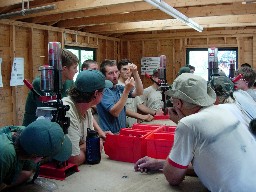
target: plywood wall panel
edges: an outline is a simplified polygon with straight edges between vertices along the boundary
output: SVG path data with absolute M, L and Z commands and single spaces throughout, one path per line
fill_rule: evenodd
M 27 31 L 30 29 L 21 27 L 16 27 L 15 30 L 15 37 L 16 49 L 19 48 L 28 48 L 29 43 L 30 33 Z
M 114 60 L 115 59 L 115 55 L 114 57 L 115 53 L 115 45 L 113 41 L 111 41 L 107 40 L 106 45 L 106 59 Z
M 121 41 L 121 51 L 120 49 L 121 54 L 120 56 L 122 58 L 120 59 L 125 58 L 128 56 L 128 42 L 126 41 Z
M 192 33 L 188 32 L 180 33 L 161 33 L 148 34 L 138 33 L 131 35 L 127 35 L 123 37 L 122 41 L 127 41 L 128 46 L 122 46 L 122 49 L 128 48 L 125 50 L 121 50 L 125 57 L 125 52 L 128 55 L 135 50 L 138 43 L 143 42 L 142 50 L 142 54 L 137 54 L 137 60 L 144 56 L 151 56 L 155 55 L 158 56 L 164 54 L 167 58 L 167 80 L 170 85 L 176 77 L 177 73 L 182 66 L 186 65 L 186 48 L 206 48 L 214 46 L 219 47 L 238 47 L 238 65 L 245 62 L 251 63 L 255 68 L 256 56 L 256 39 L 254 30 L 241 30 L 237 29 L 231 30 L 223 30 L 225 29 L 216 30 L 216 29 L 212 31 L 206 31 L 202 33 Z M 149 83 L 143 79 L 143 80 L 144 85 Z
M 187 41 L 188 39 L 188 44 L 191 45 L 203 45 L 203 46 L 207 44 L 207 38 L 188 38 Z
M 226 40 L 226 44 L 232 44 L 236 45 L 237 43 L 237 38 L 235 37 L 227 37 Z
M 0 47 L 6 47 L 10 46 L 10 34 L 9 36 L 10 32 L 10 26 L 6 25 L 0 25 L 0 40 L 1 44 L 0 42 Z
M 58 35 L 58 33 L 54 31 L 48 31 L 48 40 L 49 42 L 60 41 Z
M 99 45 L 97 51 L 97 61 L 99 64 L 104 60 L 106 59 L 106 40 L 102 39 L 99 39 Z
M 55 31 L 49 31 L 48 27 L 37 27 L 36 25 L 23 27 L 22 25 L 17 25 L 13 22 L 9 24 L 0 24 L 0 56 L 3 60 L 1 67 L 3 82 L 3 88 L 0 88 L 0 127 L 8 125 L 21 125 L 23 120 L 24 111 L 28 90 L 27 86 L 22 86 L 10 87 L 10 77 L 13 57 L 24 57 L 24 72 L 25 78 L 32 82 L 36 76 L 40 75 L 39 66 L 46 64 L 48 55 L 47 56 L 48 42 L 55 41 L 63 42 L 70 46 L 77 46 L 93 48 L 97 48 L 97 60 L 100 59 L 100 62 L 106 58 L 117 59 L 120 57 L 120 46 L 119 39 L 100 36 L 100 38 L 96 35 L 91 35 L 89 39 L 87 33 L 79 33 L 79 37 L 75 43 L 73 41 L 75 35 L 74 31 L 68 31 L 72 34 Z M 63 37 L 67 37 L 65 41 Z M 88 38 L 90 42 L 88 44 Z M 62 44 L 63 48 L 64 44 Z
M 155 57 L 159 56 L 158 49 L 158 41 L 156 40 L 146 40 L 148 41 L 144 41 L 144 45 L 143 56 L 146 57 Z
M 44 30 L 34 29 L 33 31 L 34 45 L 33 45 L 35 49 L 45 49 L 45 44 L 44 46 L 45 42 L 45 38 L 46 34 Z
M 226 42 L 225 43 L 225 38 L 223 37 L 210 37 L 208 40 L 208 44 L 211 45 L 215 46 L 219 44 L 225 44 Z

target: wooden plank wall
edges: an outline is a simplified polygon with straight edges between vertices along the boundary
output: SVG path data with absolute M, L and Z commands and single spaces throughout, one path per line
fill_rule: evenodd
M 176 33 L 171 32 L 158 34 L 157 33 L 147 34 L 138 33 L 136 34 L 123 36 L 122 39 L 108 37 L 52 27 L 48 27 L 39 25 L 19 22 L 11 22 L 7 20 L 0 20 L 0 57 L 3 58 L 2 69 L 3 83 L 4 87 L 0 89 L 0 126 L 11 125 L 20 125 L 22 122 L 25 104 L 28 88 L 24 86 L 9 87 L 12 62 L 14 57 L 24 57 L 25 61 L 25 78 L 31 81 L 39 74 L 38 68 L 47 62 L 47 46 L 49 41 L 59 41 L 64 45 L 84 47 L 97 48 L 97 60 L 100 64 L 104 59 L 110 59 L 119 61 L 120 59 L 127 58 L 137 64 L 140 72 L 140 67 L 141 57 L 146 56 L 159 56 L 163 54 L 167 56 L 167 79 L 170 84 L 173 82 L 180 67 L 185 65 L 186 57 L 186 48 L 213 47 L 238 47 L 239 59 L 238 57 L 239 64 L 246 62 L 250 63 L 254 67 L 256 67 L 256 29 L 253 28 L 240 30 L 239 28 L 230 30 L 226 29 L 207 31 L 202 33 L 187 31 Z M 144 87 L 150 86 L 151 81 L 142 76 Z
M 0 90 L 0 104 L 1 108 L 0 113 L 0 126 L 13 125 L 21 125 L 22 123 L 25 105 L 28 89 L 25 85 L 21 86 L 10 87 L 10 79 L 12 63 L 14 57 L 23 57 L 25 62 L 24 71 L 25 78 L 31 82 L 32 82 L 34 78 L 40 74 L 38 70 L 41 65 L 47 63 L 48 42 L 55 41 L 61 42 L 62 46 L 67 45 L 93 48 L 97 48 L 97 60 L 99 63 L 106 58 L 116 60 L 120 60 L 120 40 L 115 38 L 111 38 L 97 35 L 60 29 L 58 28 L 44 26 L 19 22 L 12 22 L 8 20 L 0 20 L 0 56 L 3 60 L 2 65 L 2 72 L 3 86 Z
M 235 28 L 231 30 L 225 29 L 216 30 L 211 30 L 205 31 L 201 33 L 197 32 L 190 32 L 186 31 L 177 33 L 171 32 L 167 33 L 155 34 L 156 33 L 148 34 L 138 33 L 136 34 L 123 36 L 122 41 L 121 58 L 129 58 L 140 67 L 140 61 L 141 57 L 145 57 L 149 56 L 156 57 L 162 55 L 166 55 L 167 59 L 167 80 L 170 85 L 176 77 L 177 73 L 181 67 L 186 64 L 186 48 L 197 48 L 220 47 L 238 47 L 238 65 L 239 65 L 245 62 L 250 63 L 254 67 L 256 67 L 256 29 L 243 29 Z M 153 83 L 150 80 L 142 76 L 144 87 L 147 87 Z

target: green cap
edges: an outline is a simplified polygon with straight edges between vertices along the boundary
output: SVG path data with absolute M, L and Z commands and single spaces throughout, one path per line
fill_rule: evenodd
M 190 73 L 190 68 L 188 67 L 181 67 L 178 73 L 178 75 L 181 75 L 183 73 Z
M 21 133 L 19 140 L 21 146 L 27 154 L 32 155 L 34 155 L 40 157 L 51 157 L 56 160 L 59 161 L 66 161 L 71 155 L 72 149 L 72 145 L 70 140 L 64 133 L 60 125 L 54 122 L 50 122 L 49 120 L 44 119 L 40 119 L 33 122 L 26 127 Z
M 226 97 L 230 96 L 230 95 L 234 90 L 234 83 L 226 76 L 212 76 L 212 77 L 209 83 L 210 83 L 211 87 L 215 90 L 217 96 L 226 96 Z
M 96 90 L 97 90 L 105 88 L 109 88 L 111 85 L 108 81 L 106 84 L 105 81 L 105 77 L 100 71 L 96 70 L 86 70 L 79 73 L 76 79 L 75 84 L 76 89 L 82 92 L 93 92 Z

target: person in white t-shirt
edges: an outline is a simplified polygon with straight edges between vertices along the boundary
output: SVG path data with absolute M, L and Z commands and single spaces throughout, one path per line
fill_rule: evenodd
M 101 135 L 100 131 L 103 132 L 99 127 L 98 129 L 93 126 L 93 118 L 91 110 L 91 107 L 97 104 L 101 101 L 104 88 L 108 86 L 105 80 L 105 76 L 99 71 L 95 70 L 86 70 L 79 73 L 76 79 L 74 87 L 70 89 L 68 93 L 68 97 L 64 97 L 62 100 L 64 105 L 69 105 L 70 109 L 67 111 L 66 116 L 70 118 L 70 125 L 68 128 L 68 137 L 70 138 L 72 145 L 72 153 L 70 159 L 69 157 L 69 162 L 79 165 L 85 163 L 86 159 L 85 153 L 86 151 L 86 144 L 87 128 L 94 129 Z
M 173 108 L 169 108 L 170 119 L 178 124 L 175 133 L 174 144 L 166 160 L 158 160 L 147 157 L 142 158 L 135 163 L 135 170 L 140 171 L 162 169 L 168 182 L 172 185 L 179 185 L 183 180 L 191 163 L 196 174 L 207 189 L 211 191 L 238 191 L 256 191 L 256 179 L 255 175 L 256 169 L 255 163 L 256 159 L 255 147 L 256 149 L 256 142 L 252 135 L 238 119 L 231 113 L 227 110 L 223 109 L 217 105 L 213 105 L 216 99 L 216 95 L 214 91 L 203 78 L 192 74 L 182 74 L 175 79 L 171 90 L 166 93 L 173 99 Z
M 242 76 L 242 78 L 235 82 L 236 89 L 238 90 L 242 90 L 247 92 L 253 99 L 256 103 L 256 92 L 253 86 L 255 82 L 256 78 L 256 73 L 253 68 L 247 67 L 242 67 L 235 71 L 235 76 L 238 76 L 240 73 Z
M 249 130 L 249 124 L 252 119 L 256 118 L 256 103 L 252 98 L 246 91 L 240 90 L 234 90 L 234 83 L 226 76 L 213 76 L 209 82 L 209 83 L 216 93 L 216 95 L 217 95 L 215 104 L 222 104 L 219 106 L 233 113 L 239 121 L 245 125 Z
M 155 82 L 150 86 L 144 89 L 143 96 L 142 94 L 141 98 L 147 107 L 157 112 L 157 111 L 162 110 L 163 106 L 162 95 L 161 89 L 160 91 L 159 86 L 156 82 L 160 81 L 159 80 L 158 75 L 158 69 L 155 69 L 154 71 L 153 69 L 153 73 L 151 77 Z

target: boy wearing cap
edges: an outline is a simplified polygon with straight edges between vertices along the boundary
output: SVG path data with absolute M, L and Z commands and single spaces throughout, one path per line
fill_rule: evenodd
M 70 118 L 70 125 L 68 129 L 68 135 L 72 143 L 72 153 L 69 161 L 74 164 L 79 165 L 85 163 L 86 138 L 87 134 L 87 128 L 94 129 L 93 124 L 93 118 L 92 113 L 90 108 L 95 105 L 96 105 L 100 102 L 102 97 L 102 93 L 105 87 L 105 77 L 100 71 L 94 70 L 86 70 L 79 73 L 75 82 L 74 87 L 68 92 L 68 96 L 62 99 L 64 105 L 69 105 L 70 109 L 67 111 L 66 116 Z M 98 132 L 102 131 L 99 127 Z
M 100 68 L 101 72 L 105 75 L 106 79 L 111 81 L 113 83 L 113 87 L 104 90 L 103 95 L 102 101 L 97 105 L 97 110 L 99 115 L 100 123 L 101 128 L 105 131 L 110 131 L 113 133 L 119 133 L 120 129 L 126 127 L 126 112 L 125 105 L 128 97 L 134 97 L 143 93 L 143 86 L 137 70 L 137 65 L 129 63 L 129 67 L 134 77 L 128 78 L 125 82 L 125 86 L 117 85 L 118 83 L 119 71 L 116 64 L 109 60 L 104 60 L 101 64 Z
M 256 75 L 255 70 L 249 67 L 242 67 L 236 71 L 235 72 L 235 76 L 238 76 L 240 73 L 242 76 L 242 78 L 235 82 L 236 89 L 238 90 L 242 90 L 247 92 L 253 99 L 256 103 L 256 92 L 254 88 L 253 90 L 253 86 L 256 79 Z
M 253 163 L 256 161 L 256 155 L 255 151 L 256 145 L 256 141 L 247 129 L 237 119 L 233 114 L 228 111 L 221 108 L 217 105 L 213 105 L 216 99 L 216 93 L 208 86 L 206 81 L 201 77 L 191 74 L 183 74 L 176 78 L 171 89 L 166 93 L 173 98 L 173 108 L 169 109 L 170 119 L 178 123 L 175 135 L 174 143 L 169 155 L 165 161 L 147 158 L 140 159 L 135 165 L 135 170 L 139 170 L 143 171 L 148 168 L 155 169 L 162 169 L 168 182 L 172 185 L 179 185 L 183 180 L 188 169 L 190 163 L 192 163 L 195 172 L 201 181 L 209 191 L 256 191 L 256 180 L 255 176 L 256 168 Z
M 185 66 L 180 68 L 178 73 L 177 76 L 178 76 L 184 73 L 191 73 L 190 68 Z
M 18 126 L 8 126 L 1 128 L 0 133 L 0 150 L 1 154 L 0 159 L 0 191 L 4 189 L 4 188 L 8 188 L 27 182 L 30 178 L 33 172 L 33 168 L 35 168 L 34 163 L 40 162 L 42 158 L 47 157 L 51 157 L 59 161 L 66 161 L 71 154 L 71 143 L 68 137 L 65 136 L 63 131 L 61 127 L 56 123 L 44 119 L 40 119 L 30 124 L 26 127 Z
M 155 82 L 150 86 L 144 89 L 143 94 L 141 97 L 141 98 L 147 107 L 155 111 L 156 112 L 162 109 L 163 107 L 162 94 L 160 90 L 159 89 L 159 85 L 156 84 L 158 83 L 154 83 L 159 81 L 158 75 L 158 69 L 154 69 L 151 77 Z
M 66 91 L 72 87 L 74 82 L 73 81 L 74 75 L 77 73 L 78 59 L 71 51 L 64 49 L 62 49 L 61 57 L 62 63 L 62 81 L 63 85 L 61 92 L 62 97 L 68 96 Z M 37 119 L 36 112 L 37 107 L 42 107 L 47 105 L 38 100 L 32 91 L 29 91 L 27 98 L 25 107 L 25 111 L 23 121 L 23 126 L 26 126 Z M 38 77 L 34 79 L 33 83 L 33 87 L 39 94 L 44 95 L 42 91 L 40 89 L 40 78 Z

